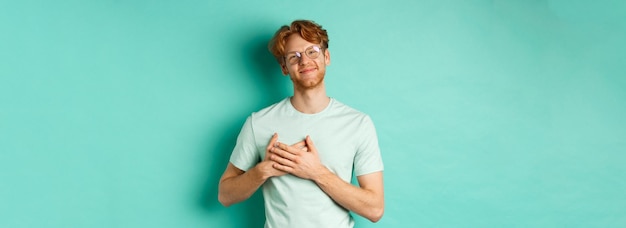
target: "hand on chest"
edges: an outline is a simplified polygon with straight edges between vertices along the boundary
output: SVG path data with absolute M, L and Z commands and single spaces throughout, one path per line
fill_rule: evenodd
M 318 152 L 321 163 L 330 169 L 335 172 L 339 170 L 351 170 L 353 165 L 354 159 L 359 141 L 357 132 L 351 128 L 344 125 L 337 125 L 327 121 L 290 121 L 261 130 L 256 132 L 261 140 L 257 141 L 262 143 L 257 145 L 261 152 L 260 157 L 262 158 L 265 156 L 263 150 L 266 146 L 261 142 L 268 142 L 274 132 L 278 133 L 279 137 L 277 141 L 290 145 L 303 141 L 309 134 Z M 267 138 L 267 140 L 262 139 Z

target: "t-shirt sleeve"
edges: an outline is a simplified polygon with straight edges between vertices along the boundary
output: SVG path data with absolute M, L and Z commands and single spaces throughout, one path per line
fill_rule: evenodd
M 255 166 L 259 161 L 259 154 L 256 146 L 252 121 L 252 117 L 248 117 L 245 122 L 238 136 L 235 147 L 232 153 L 230 158 L 230 162 L 236 167 L 244 171 L 246 171 Z
M 358 176 L 375 172 L 382 171 L 384 169 L 376 132 L 373 122 L 369 116 L 365 116 L 362 120 L 362 122 L 360 125 L 360 141 L 354 160 L 354 172 L 356 176 Z

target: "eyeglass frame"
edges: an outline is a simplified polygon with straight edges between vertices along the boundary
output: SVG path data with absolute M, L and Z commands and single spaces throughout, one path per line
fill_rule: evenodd
M 294 65 L 300 62 L 303 56 L 305 55 L 310 59 L 316 59 L 320 56 L 319 55 L 314 58 L 310 57 L 307 51 L 308 50 L 311 48 L 315 48 L 316 47 L 320 50 L 315 50 L 319 53 L 321 53 L 323 52 L 325 48 L 320 45 L 316 44 L 314 45 L 312 45 L 304 49 L 304 51 L 302 52 L 297 51 L 287 52 L 287 55 L 283 56 L 284 58 L 284 62 L 291 65 Z M 288 56 L 293 53 L 294 53 L 298 59 L 299 60 L 292 63 L 289 61 Z

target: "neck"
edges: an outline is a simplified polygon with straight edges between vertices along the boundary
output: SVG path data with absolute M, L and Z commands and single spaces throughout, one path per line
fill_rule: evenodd
M 295 109 L 303 113 L 310 114 L 314 114 L 320 112 L 326 108 L 330 102 L 330 98 L 326 94 L 323 84 L 317 88 L 307 89 L 302 90 L 298 89 L 294 89 L 294 95 L 291 99 L 291 103 Z

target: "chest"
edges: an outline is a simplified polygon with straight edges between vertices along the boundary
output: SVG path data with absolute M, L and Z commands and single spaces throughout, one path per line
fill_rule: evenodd
M 257 140 L 257 148 L 259 152 L 260 159 L 265 158 L 265 149 L 274 132 L 278 133 L 279 137 L 278 141 L 290 145 L 304 140 L 307 135 L 310 136 L 319 154 L 321 162 L 332 171 L 336 173 L 342 173 L 351 172 L 359 141 L 356 123 L 348 120 L 334 119 L 293 119 L 283 121 L 274 125 L 258 126 L 255 130 L 255 137 Z

